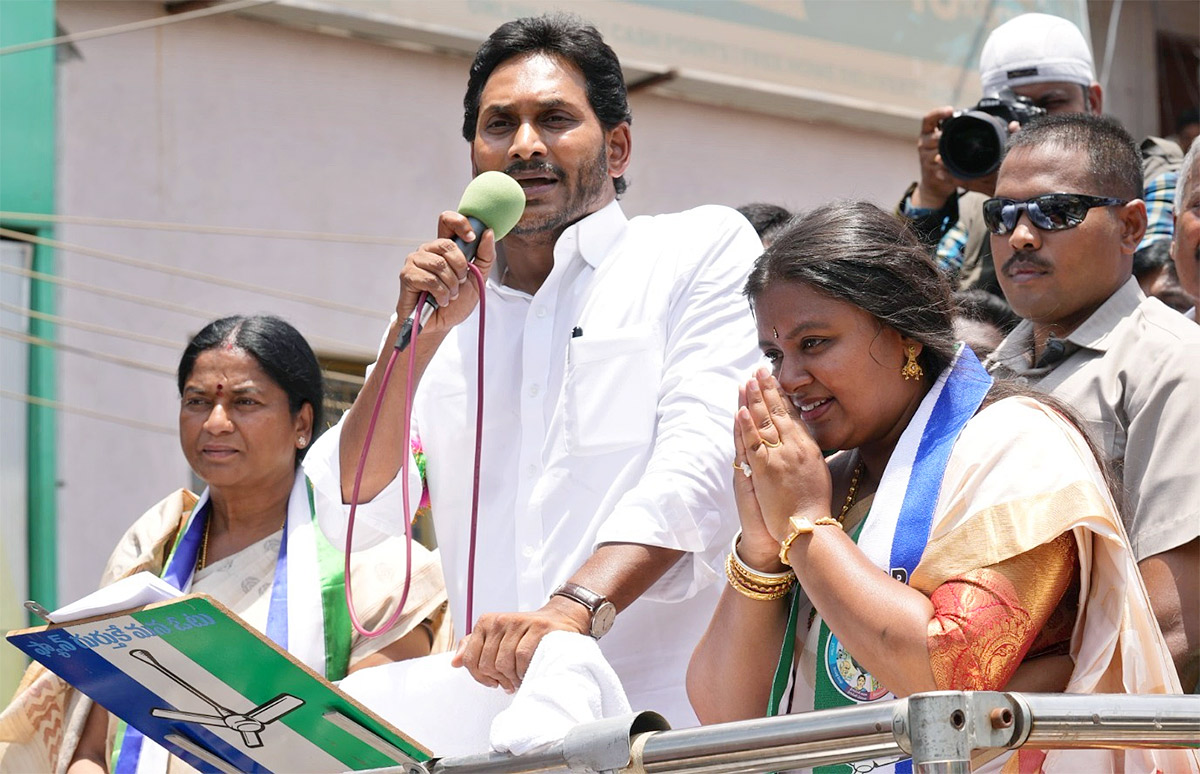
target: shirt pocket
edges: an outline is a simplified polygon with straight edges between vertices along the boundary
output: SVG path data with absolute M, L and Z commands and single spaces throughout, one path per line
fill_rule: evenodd
M 583 335 L 571 338 L 568 344 L 566 383 L 564 393 L 564 433 L 567 452 L 573 455 L 596 455 L 649 444 L 654 438 L 661 373 L 662 355 L 656 331 L 650 325 L 637 325 L 598 335 Z

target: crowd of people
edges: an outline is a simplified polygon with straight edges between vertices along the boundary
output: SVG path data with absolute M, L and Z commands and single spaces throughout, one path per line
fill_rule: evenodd
M 525 189 L 526 210 L 502 241 L 456 212 L 441 213 L 434 238 L 407 256 L 385 345 L 350 411 L 323 434 L 320 367 L 297 329 L 271 316 L 215 320 L 190 342 L 178 368 L 181 450 L 207 490 L 175 492 L 135 522 L 111 556 L 104 584 L 146 568 L 184 590 L 205 591 L 274 639 L 291 611 L 287 649 L 325 677 L 454 648 L 453 662 L 485 685 L 517 692 L 542 637 L 557 630 L 595 637 L 635 708 L 660 711 L 675 727 L 850 705 L 941 689 L 1153 694 L 1196 692 L 1200 669 L 1200 460 L 1200 326 L 1200 150 L 1151 137 L 1139 145 L 1103 108 L 1090 53 L 1079 29 L 1059 18 L 1029 13 L 998 27 L 982 50 L 983 93 L 1024 98 L 1047 114 L 1013 124 L 999 169 L 983 178 L 954 178 L 937 150 L 949 107 L 928 114 L 917 140 L 921 174 L 892 213 L 866 202 L 834 202 L 797 215 L 770 203 L 628 218 L 619 202 L 632 156 L 631 114 L 618 58 L 592 26 L 570 16 L 527 17 L 502 25 L 483 43 L 470 67 L 462 124 L 474 172 L 505 171 Z M 190 771 L 35 664 L 0 720 L 0 771 Z M 1195 750 L 1020 751 L 976 761 L 994 771 L 1200 771 Z M 404 484 L 426 494 L 441 557 L 416 545 L 406 566 Z M 349 624 L 344 601 L 321 591 L 353 582 L 366 626 L 400 615 L 383 637 L 363 637 Z M 438 303 L 408 354 L 394 360 L 392 344 L 425 293 Z M 321 557 L 343 550 L 351 492 L 359 492 L 350 578 Z M 1175 309 L 1146 294 L 1173 283 Z M 478 493 L 468 467 L 479 442 Z M 281 571 L 289 578 L 287 595 L 271 593 Z M 462 251 L 476 242 L 473 269 Z

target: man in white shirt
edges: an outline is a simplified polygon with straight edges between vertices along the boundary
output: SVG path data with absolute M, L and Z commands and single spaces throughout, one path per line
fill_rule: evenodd
M 740 288 L 761 245 L 747 221 L 730 208 L 704 207 L 678 214 L 627 219 L 616 200 L 631 156 L 630 114 L 618 59 L 594 29 L 570 17 L 524 18 L 501 26 L 482 45 L 470 70 L 464 124 L 474 171 L 501 170 L 515 177 L 526 191 L 526 209 L 516 228 L 496 247 L 490 231 L 476 235 L 458 213 L 442 213 L 436 239 L 409 255 L 402 273 L 397 320 L 408 317 L 423 290 L 440 304 L 418 339 L 413 425 L 427 456 L 426 478 L 457 634 L 467 625 L 468 573 L 479 307 L 476 288 L 453 237 L 479 242 L 475 264 L 486 278 L 486 354 L 473 632 L 460 643 L 456 659 L 482 683 L 515 690 L 541 637 L 554 629 L 593 634 L 636 708 L 660 711 L 677 727 L 696 723 L 683 687 L 687 661 L 719 597 L 720 564 L 737 520 L 731 494 L 732 428 L 739 379 L 758 361 L 754 327 Z M 406 352 L 390 381 L 359 497 L 371 500 L 391 479 L 410 447 L 402 432 Z M 343 425 L 341 451 L 342 490 L 348 498 L 383 368 L 376 367 Z

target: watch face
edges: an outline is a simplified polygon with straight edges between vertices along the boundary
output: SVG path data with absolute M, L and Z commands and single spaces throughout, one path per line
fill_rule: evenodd
M 611 628 L 615 620 L 616 614 L 616 608 L 611 602 L 605 601 L 593 613 L 591 625 L 591 636 L 598 639 L 608 632 Z

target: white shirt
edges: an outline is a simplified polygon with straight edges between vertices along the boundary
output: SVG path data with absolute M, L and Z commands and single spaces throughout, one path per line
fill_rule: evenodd
M 534 296 L 500 285 L 500 265 L 487 286 L 483 447 L 473 618 L 488 612 L 534 611 L 604 543 L 621 542 L 666 547 L 689 553 L 618 619 L 599 644 L 625 686 L 634 708 L 659 710 L 677 727 L 696 723 L 683 689 L 686 666 L 720 594 L 721 562 L 737 522 L 731 487 L 732 431 L 738 384 L 758 361 L 755 328 L 741 288 L 762 245 L 747 221 L 730 208 L 706 206 L 683 213 L 627 220 L 616 202 L 568 228 L 555 245 L 553 270 Z M 478 310 L 446 338 L 423 376 L 414 403 L 414 424 L 427 456 L 427 479 L 457 637 L 464 632 L 474 444 Z

